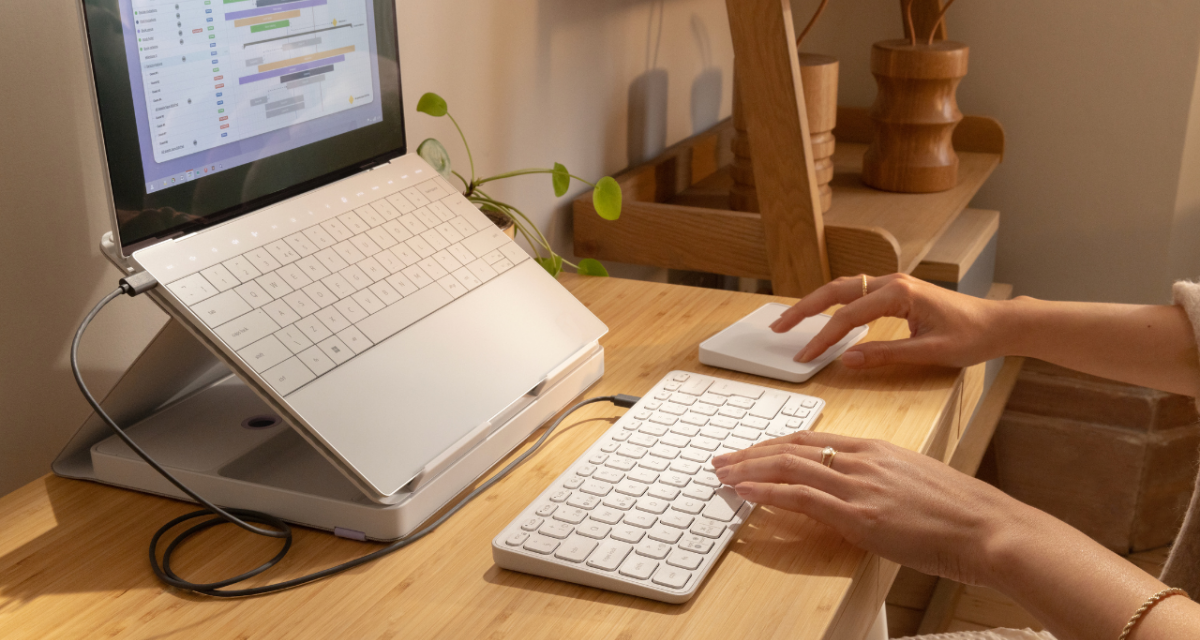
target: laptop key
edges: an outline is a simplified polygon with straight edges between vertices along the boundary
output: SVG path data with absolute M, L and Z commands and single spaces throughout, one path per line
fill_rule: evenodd
M 268 335 L 272 334 L 280 328 L 261 308 L 250 312 L 215 329 L 214 333 L 228 345 L 232 350 L 239 350 Z
M 186 305 L 191 306 L 218 293 L 217 288 L 210 283 L 201 274 L 197 273 L 168 284 L 167 288 Z
M 310 369 L 296 357 L 292 357 L 262 374 L 263 379 L 281 396 L 285 396 L 312 380 L 316 377 Z
M 290 325 L 273 334 L 294 354 L 299 353 L 304 350 L 313 345 L 312 341 L 295 325 Z
M 223 292 L 233 288 L 241 284 L 241 281 L 232 274 L 223 265 L 215 265 L 200 272 L 209 282 L 216 286 L 218 290 Z
M 201 302 L 191 307 L 192 312 L 200 318 L 210 327 L 216 327 L 226 322 L 251 311 L 251 306 L 235 291 L 229 290 Z
M 317 345 L 304 351 L 298 356 L 305 365 L 315 374 L 319 376 L 333 369 L 335 364 Z
M 291 352 L 279 339 L 272 335 L 266 337 L 239 351 L 239 356 L 257 372 L 261 373 L 293 356 Z
M 327 356 L 337 364 L 341 364 L 351 359 L 356 354 L 335 335 L 323 341 L 317 345 Z

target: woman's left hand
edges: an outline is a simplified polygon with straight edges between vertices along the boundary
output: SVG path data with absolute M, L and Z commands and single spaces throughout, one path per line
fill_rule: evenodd
M 994 568 L 987 555 L 1001 536 L 1010 535 L 1037 512 L 988 484 L 958 472 L 932 458 L 883 442 L 816 432 L 803 431 L 713 459 L 717 476 L 747 500 L 803 513 L 833 528 L 853 544 L 916 570 L 971 584 L 988 584 Z M 825 446 L 837 451 L 829 468 L 820 463 Z

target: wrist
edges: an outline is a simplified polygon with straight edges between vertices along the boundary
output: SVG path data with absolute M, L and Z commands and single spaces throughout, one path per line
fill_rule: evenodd
M 1028 355 L 1031 348 L 1029 342 L 1037 333 L 1032 326 L 1032 319 L 1042 301 L 1024 295 L 1010 300 L 994 301 L 988 309 L 989 345 L 989 359 L 999 357 Z

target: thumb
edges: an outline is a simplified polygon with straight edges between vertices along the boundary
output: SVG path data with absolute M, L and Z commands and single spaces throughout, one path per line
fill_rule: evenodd
M 913 363 L 925 363 L 930 360 L 930 356 L 927 341 L 917 338 L 910 338 L 892 341 L 868 342 L 849 348 L 841 357 L 843 364 L 850 368 L 869 368 L 892 364 Z

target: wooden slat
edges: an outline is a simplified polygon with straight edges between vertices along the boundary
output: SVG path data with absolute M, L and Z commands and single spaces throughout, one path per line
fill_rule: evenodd
M 727 9 L 735 54 L 735 69 L 742 94 L 756 99 L 743 101 L 751 146 L 755 150 L 754 175 L 766 238 L 765 250 L 774 290 L 782 295 L 803 296 L 830 280 L 822 217 L 795 41 L 790 0 L 727 0 Z
M 921 279 L 945 282 L 960 282 L 998 230 L 1000 213 L 993 211 L 966 209 L 943 235 L 913 272 L 912 275 Z

